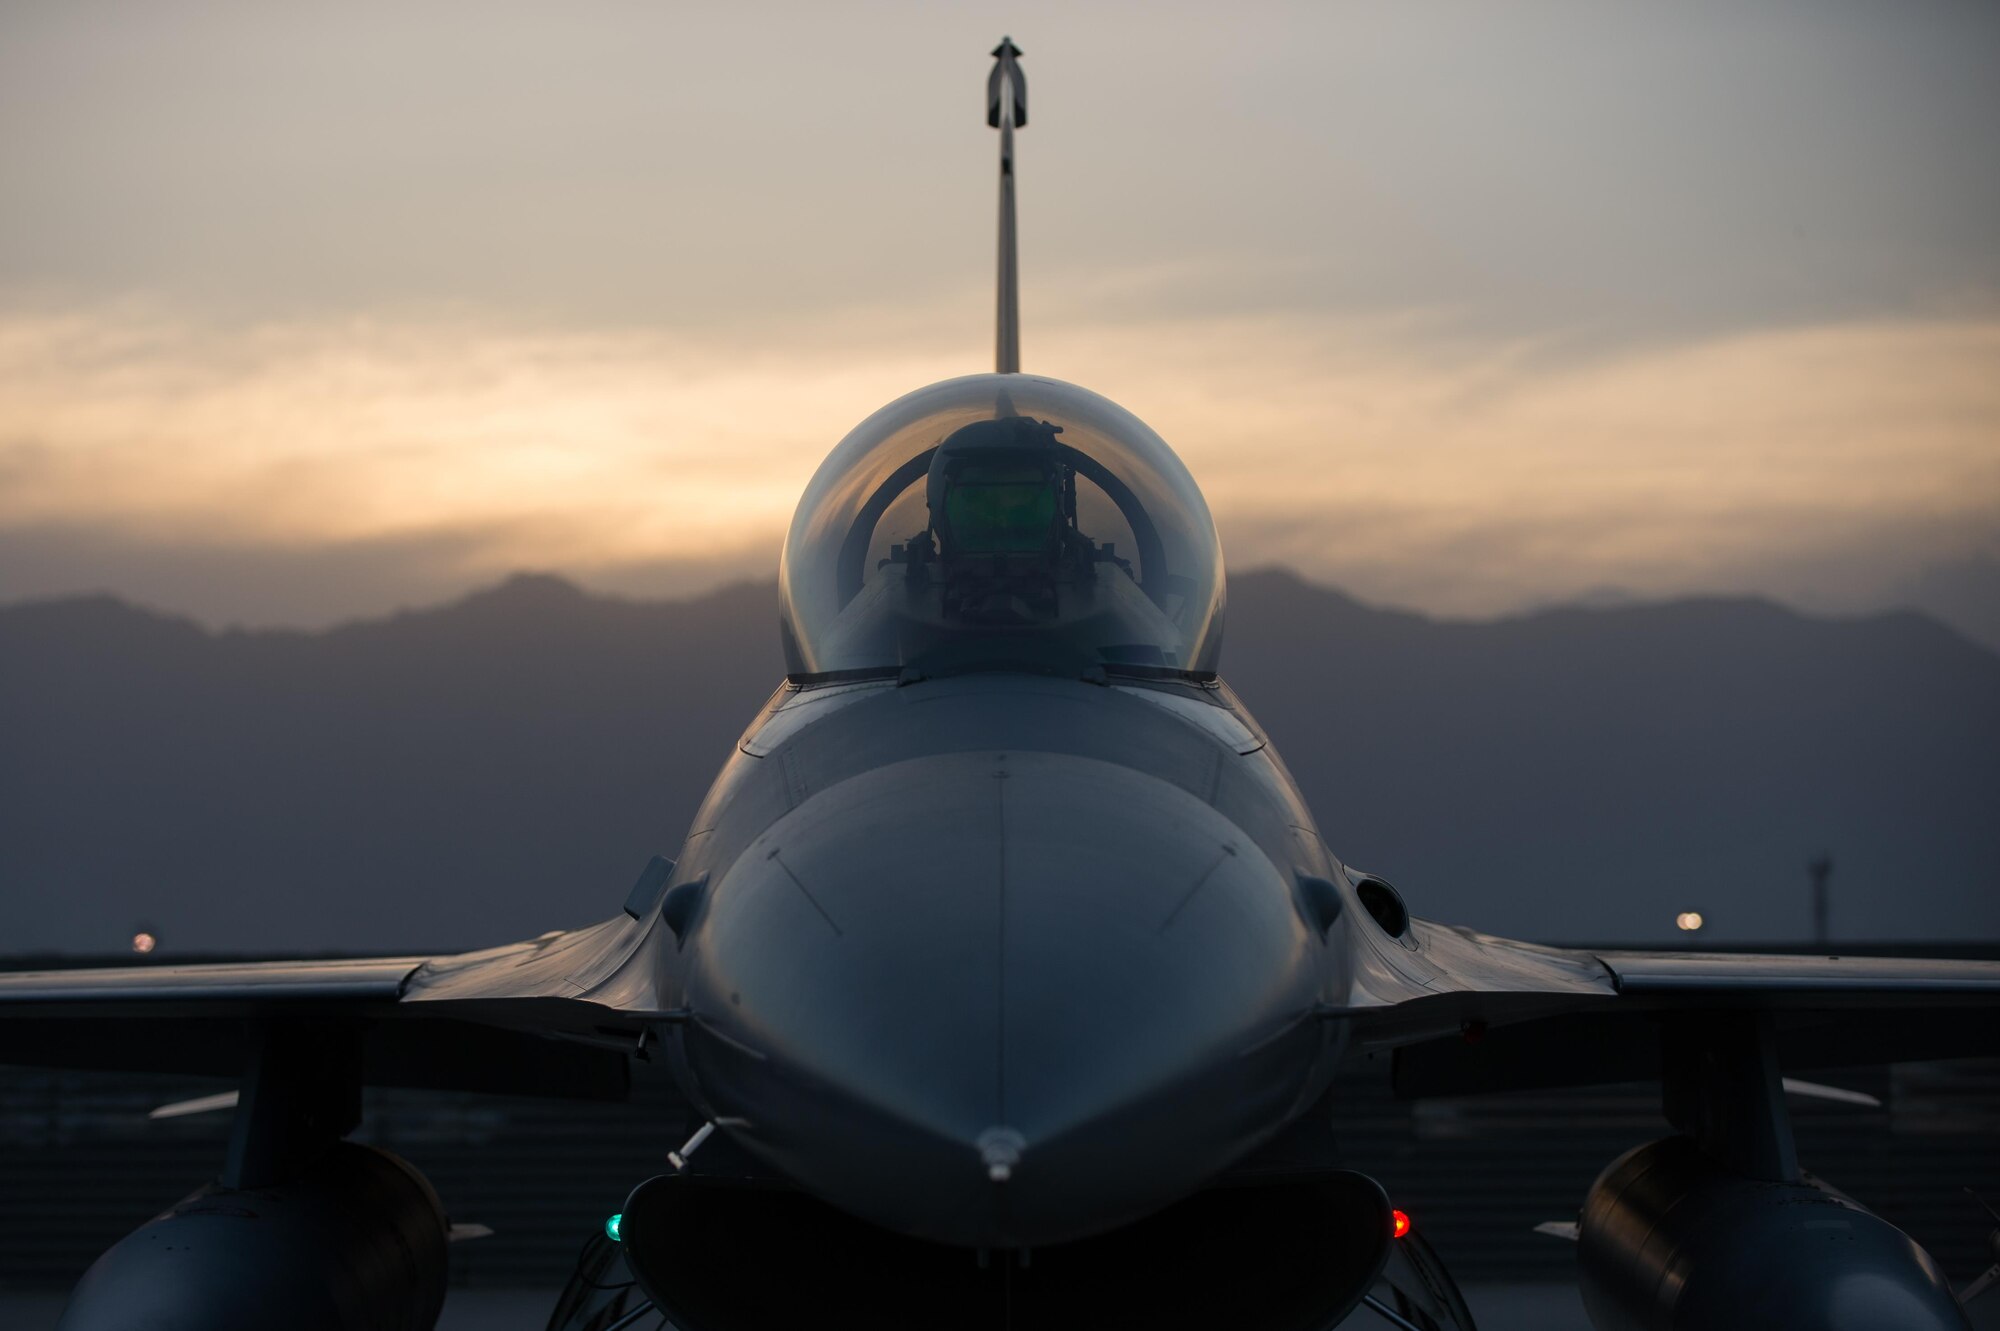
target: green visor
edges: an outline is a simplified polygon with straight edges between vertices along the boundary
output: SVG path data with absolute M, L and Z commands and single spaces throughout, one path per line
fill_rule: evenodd
M 1047 545 L 1059 510 L 1053 481 L 1039 466 L 968 466 L 950 480 L 945 502 L 945 515 L 954 546 L 963 554 L 990 554 L 1040 551 Z

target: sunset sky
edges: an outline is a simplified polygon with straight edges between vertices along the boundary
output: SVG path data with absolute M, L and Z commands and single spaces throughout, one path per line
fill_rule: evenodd
M 1182 453 L 1211 500 L 1233 568 L 1282 563 L 1371 600 L 1475 616 L 1597 593 L 1766 592 L 1819 611 L 1922 604 L 2000 645 L 2000 5 L 1972 3 L 1088 5 L 255 4 L 5 0 L 0 35 L 0 601 L 101 589 L 218 624 L 317 624 L 438 600 L 525 567 L 651 598 L 774 573 L 783 522 L 817 460 L 863 415 L 914 386 L 990 366 L 994 137 L 982 119 L 986 53 L 1005 31 L 1024 48 L 1033 119 L 1020 140 L 1025 368 L 1092 386 L 1143 416 Z

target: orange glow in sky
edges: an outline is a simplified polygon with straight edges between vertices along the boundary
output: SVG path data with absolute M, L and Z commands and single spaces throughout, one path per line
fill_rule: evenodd
M 1053 326 L 1032 345 L 1051 372 L 1095 387 L 1142 414 L 1182 453 L 1209 496 L 1235 567 L 1281 562 L 1369 597 L 1455 613 L 1488 613 L 1609 584 L 1644 593 L 1728 589 L 1863 536 L 1907 546 L 1880 568 L 1837 571 L 1879 584 L 1927 542 L 1941 553 L 2000 508 L 2000 324 L 1888 322 L 1756 333 L 1546 366 L 1525 346 L 1451 347 L 1406 324 L 1268 319 L 1136 327 Z M 0 528 L 111 531 L 130 541 L 242 550 L 334 551 L 377 543 L 440 544 L 417 583 L 472 585 L 524 568 L 556 569 L 629 592 L 673 596 L 736 577 L 770 577 L 791 504 L 819 459 L 855 421 L 907 388 L 970 369 L 965 357 L 876 337 L 797 346 L 753 357 L 662 333 L 559 333 L 440 321 L 276 325 L 219 333 L 130 309 L 0 321 L 0 455 Z M 380 589 L 319 609 L 321 618 L 383 608 Z
M 981 98 L 996 25 L 983 9 L 886 0 L 852 7 L 543 6 L 524 1 L 277 7 L 228 0 L 20 5 L 0 16 L 0 556 L 0 601 L 102 589 L 216 622 L 317 624 L 445 598 L 527 568 L 654 598 L 772 574 L 789 509 L 817 461 L 865 414 L 918 385 L 990 366 L 994 149 Z M 2000 632 L 2000 82 L 1990 77 L 2000 9 L 1922 0 L 1881 12 L 1785 0 L 1747 10 L 1625 5 L 1155 5 L 1145 13 L 1025 0 L 1009 9 L 1036 112 L 1020 143 L 1024 367 L 1085 384 L 1146 418 L 1184 457 L 1209 497 L 1233 568 L 1280 563 L 1371 600 L 1475 616 L 1591 594 L 1765 593 L 1827 611 L 1924 604 Z

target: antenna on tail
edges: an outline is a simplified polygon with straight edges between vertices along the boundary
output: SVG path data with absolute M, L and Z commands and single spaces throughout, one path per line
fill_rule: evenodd
M 1005 36 L 992 53 L 996 60 L 987 84 L 988 124 L 1000 130 L 1000 154 L 996 368 L 999 373 L 1018 373 L 1020 368 L 1019 332 L 1018 260 L 1016 238 L 1013 130 L 1027 124 L 1026 84 L 1016 59 L 1023 53 Z

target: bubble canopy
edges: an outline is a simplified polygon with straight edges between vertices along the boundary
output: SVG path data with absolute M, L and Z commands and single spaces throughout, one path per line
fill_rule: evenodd
M 1213 675 L 1219 654 L 1224 598 L 1223 560 L 1209 511 L 1189 472 L 1159 436 L 1129 412 L 1100 396 L 1060 380 L 1011 374 L 966 376 L 917 390 L 883 408 L 856 427 L 821 464 L 797 506 L 779 570 L 787 671 L 795 680 L 872 673 L 1021 669 L 1064 674 Z

